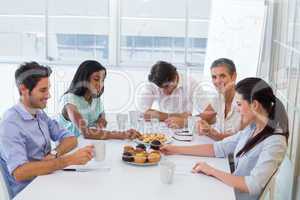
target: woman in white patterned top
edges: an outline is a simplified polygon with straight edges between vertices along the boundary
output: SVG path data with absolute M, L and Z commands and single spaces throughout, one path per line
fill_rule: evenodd
M 203 87 L 199 87 L 195 96 L 194 110 L 195 114 L 200 114 L 201 120 L 199 120 L 197 125 L 198 129 L 198 133 L 201 135 L 205 135 L 217 141 L 221 140 L 227 137 L 237 133 L 243 127 L 240 115 L 237 108 L 235 96 L 235 84 L 237 76 L 236 69 L 235 65 L 233 61 L 227 58 L 219 58 L 213 62 L 210 68 L 212 82 L 215 88 L 215 90 L 206 91 Z M 210 124 L 211 119 L 203 116 L 209 109 L 217 113 L 216 118 L 215 124 Z

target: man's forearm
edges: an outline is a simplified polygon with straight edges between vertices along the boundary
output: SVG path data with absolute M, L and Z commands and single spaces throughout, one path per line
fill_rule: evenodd
M 188 118 L 190 116 L 192 116 L 192 114 L 188 112 L 185 112 L 181 113 L 173 113 L 169 114 L 169 117 L 175 117 Z
M 66 156 L 54 159 L 42 161 L 34 161 L 24 164 L 20 166 L 14 170 L 13 175 L 17 181 L 23 181 L 30 180 L 37 176 L 44 175 L 51 173 L 57 170 L 62 169 L 66 167 L 71 164 L 71 156 L 69 155 L 67 156 Z
M 169 116 L 169 114 L 167 113 L 162 112 L 158 111 L 159 117 L 160 122 L 161 121 L 165 121 Z
M 168 118 L 169 114 L 167 113 L 162 112 L 154 109 L 150 109 L 146 111 L 145 110 L 144 116 L 146 120 L 149 120 L 154 117 L 159 119 L 160 121 L 164 121 Z
M 171 117 L 175 117 L 182 118 L 183 121 L 183 125 L 182 125 L 184 128 L 185 122 L 186 122 L 188 117 L 191 116 L 191 113 L 187 112 L 179 113 L 166 113 L 160 112 L 161 114 L 160 118 L 162 118 L 161 121 L 165 121 L 167 118 Z
M 151 109 L 147 110 L 144 114 L 145 118 L 149 120 L 153 117 L 155 117 L 159 118 L 160 121 L 164 121 L 170 117 L 179 117 L 188 118 L 186 117 L 191 116 L 191 113 L 187 112 L 179 113 L 170 113 L 162 112 L 157 110 Z
M 75 136 L 70 137 L 64 138 L 56 148 L 57 153 L 58 151 L 58 156 L 64 155 L 65 154 L 69 152 L 74 149 L 77 145 L 78 144 L 77 139 Z

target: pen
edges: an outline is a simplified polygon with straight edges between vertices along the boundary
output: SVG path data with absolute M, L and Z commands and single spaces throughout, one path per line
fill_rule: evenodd
M 73 172 L 88 172 L 101 170 L 102 171 L 106 171 L 111 169 L 109 168 L 105 167 L 107 168 L 92 169 L 86 169 L 78 168 L 80 169 L 72 168 L 68 168 L 62 169 L 62 171 Z
M 78 171 L 76 169 L 72 168 L 66 168 L 61 170 L 65 171 Z
M 175 131 L 175 133 L 188 133 L 190 131 L 186 130 L 177 130 L 179 131 Z
M 90 169 L 80 169 L 70 168 L 66 168 L 61 170 L 64 170 L 62 171 L 75 172 L 88 172 L 93 170 Z

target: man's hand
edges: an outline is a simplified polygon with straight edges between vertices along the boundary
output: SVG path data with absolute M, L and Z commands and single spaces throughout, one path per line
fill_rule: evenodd
M 43 161 L 55 159 L 56 158 L 55 155 L 49 154 L 47 155 L 42 159 Z
M 146 121 L 150 121 L 152 117 L 153 118 L 157 118 L 160 119 L 160 112 L 152 109 L 147 110 L 144 114 L 144 118 Z
M 170 128 L 178 129 L 180 128 L 184 128 L 186 123 L 186 118 L 182 117 L 170 117 L 165 120 L 166 125 Z
M 85 164 L 93 158 L 94 147 L 93 145 L 89 145 L 83 148 L 79 149 L 72 154 L 70 156 L 70 165 L 83 165 Z

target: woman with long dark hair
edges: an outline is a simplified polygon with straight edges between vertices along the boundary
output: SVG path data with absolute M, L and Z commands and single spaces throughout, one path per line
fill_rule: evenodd
M 203 173 L 217 178 L 226 184 L 235 188 L 237 199 L 258 199 L 260 194 L 269 180 L 278 168 L 285 155 L 289 135 L 288 120 L 286 111 L 281 101 L 275 96 L 271 87 L 263 80 L 259 78 L 247 78 L 236 84 L 236 92 L 238 109 L 247 127 L 235 135 L 213 144 L 209 144 L 190 146 L 180 146 L 166 145 L 160 149 L 166 154 L 180 154 L 217 157 L 226 157 L 230 154 L 234 154 L 235 171 L 232 174 L 221 171 L 206 163 L 202 162 L 197 163 L 193 168 L 193 172 L 198 173 Z
M 105 119 L 104 109 L 103 104 L 100 98 L 104 91 L 104 82 L 107 72 L 105 68 L 99 62 L 92 60 L 87 60 L 80 64 L 67 91 L 65 92 L 60 101 L 60 108 L 61 112 L 58 119 L 59 123 L 72 132 L 77 136 L 82 134 L 85 138 L 92 139 L 133 139 L 139 136 L 138 132 L 134 130 L 129 130 L 124 132 L 108 131 L 103 130 L 107 123 Z

